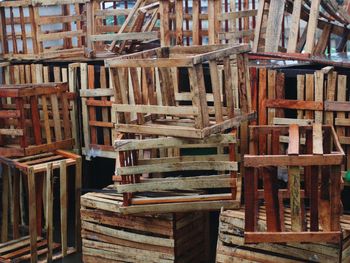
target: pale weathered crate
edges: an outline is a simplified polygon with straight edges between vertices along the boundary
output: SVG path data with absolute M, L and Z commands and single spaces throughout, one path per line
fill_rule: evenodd
M 114 190 L 109 190 L 105 189 L 100 192 L 94 192 L 83 195 L 81 199 L 82 208 L 81 210 L 82 222 L 83 262 L 118 262 L 122 261 L 135 262 L 210 262 L 209 255 L 209 221 L 208 214 L 204 212 L 188 213 L 178 213 L 158 214 L 150 215 L 144 214 L 136 216 L 126 216 L 119 213 L 119 208 L 122 204 L 122 196 L 114 193 Z
M 299 244 L 295 243 L 276 244 L 270 243 L 244 244 L 244 224 L 245 220 L 244 209 L 239 210 L 228 210 L 221 212 L 220 216 L 218 242 L 217 241 L 216 263 L 233 262 L 281 262 L 285 263 L 302 262 L 336 262 L 340 263 L 349 261 L 350 220 L 349 215 L 342 215 L 340 220 L 343 235 L 342 240 L 343 245 L 337 244 L 331 244 L 322 242 L 306 243 Z M 259 213 L 259 229 L 266 229 L 267 225 L 265 212 L 263 207 Z M 286 224 L 290 225 L 290 209 L 286 208 L 285 211 L 288 216 L 285 219 Z
M 239 126 L 241 122 L 256 117 L 250 110 L 250 87 L 246 53 L 250 50 L 247 45 L 217 45 L 182 47 L 165 47 L 105 60 L 106 66 L 110 68 L 110 76 L 115 92 L 115 103 L 112 117 L 116 127 L 117 132 L 160 135 L 180 137 L 203 138 L 215 133 L 219 133 L 231 128 Z M 205 79 L 204 69 L 210 76 L 211 81 Z M 236 55 L 236 65 L 231 59 L 232 55 Z M 234 68 L 238 71 L 236 75 L 232 73 Z M 209 71 L 207 66 L 209 62 Z
M 84 54 L 84 40 L 85 34 L 83 26 L 84 20 L 86 19 L 83 13 L 84 5 L 90 0 L 73 0 L 68 2 L 37 0 L 33 1 L 27 0 L 25 1 L 2 1 L 0 4 L 0 21 L 1 51 L 5 59 L 36 59 L 59 58 L 76 56 L 81 58 Z
M 57 150 L 53 152 L 17 158 L 7 158 L 1 157 L 0 162 L 2 166 L 2 192 L 1 243 L 0 258 L 11 259 L 16 262 L 25 261 L 37 262 L 37 259 L 50 261 L 81 250 L 80 217 L 80 200 L 82 180 L 82 164 L 80 156 L 63 150 Z M 60 215 L 59 226 L 54 216 L 54 199 L 59 199 Z M 54 242 L 53 235 L 54 227 L 60 228 L 60 243 Z M 20 226 L 26 226 L 29 237 L 21 238 Z M 68 245 L 68 236 L 74 236 L 74 244 Z M 74 235 L 68 235 L 68 228 L 71 224 L 74 231 Z M 54 192 L 54 188 L 59 185 L 59 193 L 58 197 Z M 19 250 L 13 253 L 7 253 L 10 248 Z M 69 192 L 74 186 L 74 194 L 70 196 Z M 3 243 L 11 239 L 10 243 Z M 67 220 L 72 217 L 75 220 Z M 21 197 L 26 194 L 27 198 Z
M 161 22 L 160 32 L 161 46 L 180 45 L 200 45 L 226 43 L 226 41 L 233 43 L 241 42 L 248 43 L 254 38 L 255 16 L 257 15 L 256 4 L 256 0 L 249 1 L 247 0 L 242 1 L 228 0 L 211 0 L 207 1 L 193 0 L 180 0 L 174 1 L 160 0 L 160 24 Z
M 218 210 L 222 207 L 236 209 L 240 207 L 241 187 L 241 181 L 238 172 L 238 158 L 236 132 L 226 134 L 213 135 L 203 140 L 197 139 L 184 139 L 168 137 L 135 139 L 120 139 L 115 141 L 115 146 L 118 153 L 114 179 L 118 193 L 123 193 L 124 200 L 123 206 L 118 209 L 123 213 L 128 214 L 167 212 L 184 212 L 206 210 Z M 144 193 L 144 197 L 140 197 L 138 193 Z
M 145 41 L 158 40 L 159 29 L 157 27 L 159 2 L 152 0 L 139 0 L 134 3 L 124 0 L 114 1 L 94 0 L 87 4 L 87 46 L 91 56 L 99 57 L 125 53 L 132 53 L 139 49 L 141 44 Z
M 50 84 L 30 84 L 8 85 L 0 85 L 0 98 L 2 99 L 1 110 L 1 143 L 0 152 L 2 156 L 22 156 L 35 154 L 52 151 L 56 149 L 69 149 L 73 148 L 74 141 L 72 135 L 69 108 L 68 96 L 75 95 L 67 92 L 67 83 L 54 83 Z
M 341 165 L 345 156 L 333 127 L 314 123 L 313 126 L 299 126 L 295 124 L 288 126 L 251 126 L 251 141 L 250 154 L 244 155 L 244 165 L 245 173 L 244 177 L 245 209 L 245 243 L 254 243 L 269 242 L 273 243 L 296 242 L 330 242 L 340 244 L 341 240 L 340 224 L 341 206 Z M 267 228 L 265 232 L 258 228 L 258 212 L 263 199 L 266 209 Z M 285 200 L 290 200 L 291 216 L 291 225 L 287 226 L 284 219 L 286 216 L 284 212 Z M 263 147 L 261 140 L 266 141 L 268 136 L 271 142 L 271 151 L 267 154 L 259 152 L 259 148 Z M 288 149 L 280 144 L 280 135 L 288 136 Z M 263 188 L 259 190 L 258 181 L 259 174 L 263 179 Z M 305 207 L 310 207 L 310 218 L 306 217 Z M 287 186 L 277 180 L 286 177 Z M 301 179 L 302 174 L 304 179 L 304 185 Z M 302 144 L 302 139 L 306 141 Z

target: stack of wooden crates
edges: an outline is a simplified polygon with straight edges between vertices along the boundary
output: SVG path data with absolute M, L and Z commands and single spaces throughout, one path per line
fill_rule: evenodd
M 116 139 L 114 145 L 117 155 L 113 190 L 109 193 L 90 193 L 83 196 L 82 224 L 83 234 L 83 258 L 88 261 L 98 258 L 111 261 L 120 260 L 126 257 L 138 259 L 147 262 L 171 261 L 180 262 L 204 262 L 210 259 L 200 251 L 208 245 L 208 211 L 219 211 L 221 207 L 236 209 L 240 208 L 241 188 L 241 180 L 238 172 L 240 152 L 247 150 L 246 134 L 248 122 L 256 116 L 250 112 L 250 95 L 246 53 L 249 49 L 247 45 L 223 45 L 159 48 L 104 61 L 105 66 L 109 68 L 111 81 L 114 89 L 115 101 L 112 105 L 112 119 L 115 124 Z M 191 235 L 196 235 L 194 249 L 186 248 L 187 241 L 192 240 Z M 146 239 L 156 243 L 143 244 Z M 162 234 L 155 226 L 162 226 Z M 126 245 L 132 249 L 125 252 Z M 166 231 L 164 224 L 171 226 Z M 97 226 L 102 220 L 104 226 Z M 123 236 L 124 231 L 131 234 Z M 239 145 L 238 136 L 242 138 Z

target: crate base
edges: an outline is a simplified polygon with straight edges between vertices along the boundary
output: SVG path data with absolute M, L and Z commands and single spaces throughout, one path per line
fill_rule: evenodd
M 4 243 L 0 244 L 0 262 L 27 262 L 31 260 L 30 237 L 26 236 L 21 238 Z M 47 241 L 41 237 L 38 237 L 37 240 L 38 262 L 47 262 L 47 251 L 48 253 Z M 57 243 L 53 243 L 53 255 L 52 259 L 55 260 L 61 259 L 63 257 L 60 251 L 61 246 Z M 73 248 L 68 248 L 67 254 L 72 254 L 77 251 Z
M 82 196 L 81 203 L 83 251 L 83 258 L 84 262 L 120 262 L 209 262 L 208 248 L 209 242 L 208 229 L 209 225 L 207 213 L 200 212 L 192 213 L 167 213 L 153 215 L 145 214 L 134 216 L 128 216 L 120 214 L 119 209 L 122 204 L 122 196 L 107 190 L 103 192 L 97 193 L 89 193 Z

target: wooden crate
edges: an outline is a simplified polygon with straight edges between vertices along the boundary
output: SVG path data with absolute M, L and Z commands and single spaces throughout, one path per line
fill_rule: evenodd
M 36 1 L 27 0 L 25 1 L 2 1 L 0 4 L 0 21 L 1 50 L 5 59 L 41 59 L 71 57 L 73 56 L 80 57 L 84 56 L 84 41 L 85 33 L 83 27 L 85 17 L 83 13 L 84 4 L 90 0 L 75 0 L 69 1 L 69 4 L 61 4 L 56 1 Z M 52 15 L 48 15 L 51 11 Z
M 231 128 L 239 126 L 241 122 L 253 118 L 254 114 L 250 114 L 250 93 L 246 54 L 249 49 L 247 45 L 237 45 L 229 46 L 214 45 L 208 46 L 159 48 L 130 55 L 122 56 L 116 59 L 107 59 L 105 63 L 110 69 L 110 77 L 115 89 L 115 103 L 112 117 L 118 132 L 160 135 L 180 137 L 203 138 L 215 133 L 219 133 Z M 204 78 L 204 68 L 209 61 L 211 82 Z M 237 64 L 233 66 L 230 59 L 233 54 L 237 56 Z M 218 64 L 222 67 L 224 79 L 220 77 Z M 232 74 L 232 67 L 237 67 L 238 72 L 237 76 Z M 233 86 L 237 83 L 238 91 L 234 92 Z M 178 77 L 181 71 L 183 77 Z
M 341 205 L 341 166 L 344 154 L 333 127 L 316 124 L 312 126 L 300 126 L 293 124 L 289 126 L 251 126 L 251 153 L 244 156 L 245 174 L 244 178 L 245 186 L 245 243 L 254 243 L 269 242 L 273 243 L 294 242 L 329 242 L 340 243 L 341 239 L 340 225 Z M 267 230 L 263 231 L 258 228 L 257 215 L 259 208 L 260 200 L 263 200 L 266 207 Z M 270 136 L 271 144 L 271 150 L 269 154 L 259 154 L 258 149 L 261 145 L 260 138 L 265 139 Z M 291 209 L 291 226 L 286 226 L 284 222 L 284 205 L 288 199 Z M 279 141 L 281 135 L 288 135 L 289 142 L 288 149 L 281 147 Z M 283 186 L 278 180 L 278 176 L 283 178 L 283 169 L 285 170 L 287 186 Z M 263 190 L 258 190 L 258 174 L 263 178 Z M 308 203 L 310 208 L 310 217 L 306 218 L 305 208 Z M 300 144 L 301 138 L 305 138 L 305 146 Z M 301 174 L 304 178 L 304 184 L 301 186 Z
M 281 262 L 285 263 L 300 262 L 349 262 L 350 220 L 349 215 L 345 215 L 341 216 L 341 227 L 343 235 L 342 240 L 343 245 L 331 244 L 322 242 L 308 243 L 290 243 L 280 244 L 268 243 L 244 244 L 244 222 L 245 220 L 244 209 L 234 211 L 230 210 L 224 211 L 220 214 L 219 233 L 217 246 L 216 263 L 231 262 Z M 259 229 L 267 229 L 266 217 L 263 210 L 259 212 Z M 285 219 L 286 223 L 290 225 L 290 209 L 284 210 L 288 216 Z
M 81 199 L 82 209 L 81 208 L 82 222 L 83 256 L 83 262 L 94 262 L 98 261 L 107 262 L 118 262 L 122 261 L 135 262 L 209 262 L 208 214 L 203 212 L 191 213 L 177 213 L 150 215 L 144 214 L 137 216 L 129 216 L 121 215 L 118 209 L 122 204 L 122 196 L 106 191 L 85 194 Z
M 11 84 L 36 84 L 58 82 L 68 82 L 68 86 L 69 92 L 67 98 L 69 103 L 70 121 L 70 125 L 72 132 L 72 137 L 74 140 L 74 150 L 76 153 L 80 153 L 81 137 L 79 126 L 78 103 L 75 94 L 79 89 L 80 86 L 78 76 L 80 63 L 74 63 L 66 65 L 48 64 L 22 64 L 0 63 L 0 72 L 2 79 L 2 84 L 10 85 Z
M 62 148 L 63 149 L 72 148 L 74 143 L 72 136 L 69 109 L 68 96 L 75 94 L 67 93 L 67 83 L 56 83 L 52 84 L 40 84 L 0 85 L 0 98 L 2 99 L 1 112 L 1 143 L 0 152 L 2 156 L 20 156 L 31 155 L 51 151 Z
M 335 0 L 325 1 L 327 0 L 319 0 L 310 2 L 296 1 L 298 2 L 273 0 L 274 1 L 261 0 L 259 4 L 258 12 L 256 18 L 256 23 L 254 41 L 252 48 L 253 52 L 281 52 L 296 53 L 317 54 L 324 54 L 328 50 L 329 53 L 331 49 L 330 40 L 332 36 L 336 35 L 342 38 L 336 49 L 341 52 L 345 48 L 348 37 L 344 35 L 344 31 L 341 26 L 350 23 L 350 17 L 346 9 Z M 286 30 L 285 22 L 290 15 L 289 31 Z M 307 27 L 299 21 L 306 21 Z M 289 32 L 287 36 L 284 32 Z
M 292 124 L 307 125 L 315 122 L 334 126 L 342 147 L 346 155 L 344 164 L 342 166 L 342 171 L 346 171 L 350 168 L 348 128 L 350 124 L 348 121 L 348 98 L 347 100 L 348 85 L 347 76 L 339 73 L 329 66 L 318 70 L 309 69 L 310 73 L 304 74 L 296 74 L 296 81 L 292 78 L 285 79 L 288 71 L 283 72 L 276 70 L 261 68 L 251 68 L 253 94 L 255 94 L 252 99 L 252 108 L 258 112 L 258 125 L 287 125 Z M 282 141 L 287 142 L 286 138 L 281 137 Z M 296 85 L 289 85 L 295 81 Z M 285 93 L 289 91 L 288 97 Z M 266 149 L 261 151 L 266 153 Z
M 228 1 L 218 0 L 201 1 L 197 0 L 182 0 L 172 1 L 160 0 L 160 24 L 161 22 L 160 32 L 161 46 L 182 45 L 200 45 L 226 43 L 226 41 L 233 43 L 241 42 L 248 43 L 254 38 L 255 17 L 257 13 L 256 7 L 257 1 L 250 1 L 246 0 L 242 1 L 236 1 L 232 0 Z
M 173 137 L 144 139 L 124 139 L 116 140 L 115 146 L 119 156 L 116 161 L 116 166 L 114 179 L 117 183 L 116 188 L 119 193 L 123 193 L 124 200 L 123 206 L 119 208 L 120 212 L 127 214 L 171 212 L 185 212 L 203 210 L 218 210 L 222 207 L 234 209 L 240 207 L 241 181 L 238 172 L 236 132 L 228 134 L 220 134 L 211 136 L 204 140 L 171 138 Z M 138 193 L 144 193 L 145 197 L 140 197 Z
M 82 166 L 80 156 L 61 150 L 53 152 L 19 158 L 7 158 L 1 157 L 0 161 L 3 166 L 2 179 L 2 208 L 1 237 L 3 242 L 8 240 L 8 232 L 10 224 L 8 217 L 10 210 L 12 222 L 12 236 L 17 239 L 20 237 L 19 225 L 28 225 L 29 233 L 29 243 L 27 238 L 26 244 L 22 244 L 22 239 L 11 241 L 17 245 L 27 246 L 22 251 L 25 255 L 26 259 L 35 262 L 44 256 L 49 261 L 58 255 L 53 255 L 53 251 L 58 249 L 61 257 L 64 257 L 71 253 L 81 250 L 80 223 L 80 205 Z M 53 232 L 54 228 L 54 197 L 54 185 L 57 178 L 57 171 L 59 175 L 59 180 L 60 226 L 60 243 L 58 246 L 54 241 Z M 68 247 L 68 228 L 69 224 L 74 224 L 74 247 Z M 74 196 L 69 196 L 69 185 L 72 185 L 72 180 L 74 187 Z M 25 191 L 28 195 L 28 200 L 21 197 Z M 68 221 L 68 215 L 73 215 L 74 221 Z M 0 257 L 2 256 L 5 251 L 1 250 Z M 13 201 L 9 199 L 11 193 Z M 19 252 L 12 255 L 19 256 Z M 25 220 L 27 214 L 29 219 Z
M 158 20 L 158 13 L 159 3 L 154 0 L 137 0 L 132 7 L 130 1 L 114 1 L 94 0 L 87 4 L 87 48 L 92 52 L 91 56 L 100 57 L 126 53 L 131 53 L 141 49 L 144 42 L 158 39 L 159 31 L 156 24 Z

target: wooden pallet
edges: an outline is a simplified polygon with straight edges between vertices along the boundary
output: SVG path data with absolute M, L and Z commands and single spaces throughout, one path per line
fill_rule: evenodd
M 53 241 L 53 236 L 54 220 L 53 216 L 54 196 L 54 176 L 58 170 L 59 176 L 60 193 L 59 197 L 60 203 L 60 226 L 61 238 L 59 253 L 64 257 L 71 253 L 72 249 L 68 247 L 68 215 L 74 214 L 75 250 L 81 251 L 80 223 L 80 204 L 82 167 L 80 156 L 62 150 L 58 150 L 54 152 L 13 159 L 1 157 L 0 161 L 3 166 L 2 179 L 2 222 L 1 227 L 2 241 L 8 241 L 7 235 L 10 224 L 8 220 L 9 210 L 11 214 L 12 222 L 13 237 L 19 238 L 19 225 L 28 223 L 24 219 L 28 214 L 29 230 L 29 237 L 30 241 L 25 244 L 30 247 L 25 251 L 30 252 L 30 258 L 31 262 L 37 262 L 38 256 L 45 252 L 48 261 L 53 259 L 53 250 L 58 249 L 57 245 Z M 68 196 L 69 183 L 74 182 L 74 199 Z M 39 244 L 37 242 L 37 237 L 43 235 L 45 232 L 45 240 Z M 28 195 L 26 202 L 21 196 L 25 191 Z M 74 207 L 73 212 L 69 212 L 69 207 L 74 201 Z M 46 245 L 48 250 L 42 251 L 41 246 Z M 10 192 L 11 189 L 13 200 L 9 200 Z M 70 167 L 74 167 L 74 172 L 70 173 L 71 169 Z M 69 179 L 72 175 L 74 179 Z
M 325 0 L 309 1 L 273 0 L 269 1 L 265 0 L 260 0 L 256 21 L 255 33 L 253 47 L 253 52 L 278 52 L 299 53 L 303 52 L 307 54 L 323 54 L 327 48 L 330 50 L 329 41 L 330 37 L 334 34 L 343 38 L 337 48 L 339 51 L 343 51 L 348 37 L 346 30 L 343 30 L 341 25 L 347 25 L 350 21 L 350 16 L 344 7 L 340 6 L 336 0 L 327 1 Z M 284 35 L 285 28 L 284 23 L 285 18 L 291 14 L 289 36 Z M 308 24 L 304 28 L 301 27 L 300 20 L 304 20 Z M 316 34 L 316 30 L 321 30 L 322 34 Z
M 132 53 L 141 49 L 140 45 L 145 42 L 158 39 L 159 31 L 156 24 L 158 20 L 158 13 L 159 3 L 154 0 L 139 0 L 130 8 L 128 1 L 115 1 L 93 0 L 87 6 L 87 46 L 93 54 L 90 56 L 109 56 L 117 54 Z
M 70 115 L 69 111 L 68 96 L 73 94 L 67 93 L 67 83 L 55 83 L 51 84 L 40 84 L 0 85 L 0 98 L 2 99 L 1 112 L 1 143 L 0 154 L 3 156 L 19 156 L 32 155 L 45 152 L 52 151 L 56 149 L 69 149 L 73 147 L 74 142 L 70 127 L 71 123 L 69 119 Z
M 124 56 L 114 59 L 107 59 L 105 63 L 110 69 L 110 77 L 113 82 L 116 96 L 112 118 L 118 132 L 172 136 L 179 137 L 203 138 L 215 133 L 219 133 L 238 125 L 242 122 L 254 118 L 254 114 L 250 114 L 250 100 L 249 77 L 245 52 L 249 50 L 247 45 L 235 45 L 231 46 L 211 45 L 213 46 L 181 47 L 161 48 Z M 238 74 L 233 76 L 230 56 L 237 55 L 237 62 Z M 209 62 L 211 82 L 205 81 L 204 74 L 205 62 Z M 218 65 L 221 65 L 225 79 L 220 78 Z M 233 92 L 234 84 L 238 84 L 238 92 Z M 240 112 L 235 112 L 235 108 L 240 108 Z M 210 83 L 212 88 L 210 93 Z
M 124 206 L 119 209 L 121 213 L 131 214 L 149 212 L 147 213 L 168 212 L 183 212 L 203 210 L 218 210 L 222 207 L 234 209 L 240 206 L 241 182 L 238 172 L 236 140 L 236 133 L 214 135 L 204 140 L 192 139 L 182 139 L 169 137 L 163 138 L 139 139 L 124 139 L 116 140 L 115 146 L 119 156 L 116 161 L 116 169 L 114 179 L 117 183 L 116 188 L 119 193 L 123 193 L 124 199 Z M 148 197 L 140 197 L 138 193 L 143 193 Z
M 59 58 L 77 56 L 83 57 L 84 53 L 84 41 L 85 33 L 83 29 L 83 25 L 85 18 L 83 14 L 83 7 L 88 0 L 75 0 L 69 1 L 69 4 L 60 4 L 56 1 L 37 0 L 33 1 L 29 0 L 23 1 L 15 0 L 17 1 L 2 1 L 0 4 L 0 23 L 1 48 L 4 59 L 30 59 L 28 60 L 37 59 Z M 47 15 L 46 7 L 52 11 L 53 15 Z
M 254 243 L 269 242 L 273 243 L 294 242 L 330 242 L 337 243 L 341 241 L 340 225 L 341 203 L 341 166 L 344 154 L 333 127 L 316 124 L 312 126 L 300 126 L 293 124 L 289 126 L 251 126 L 251 153 L 244 156 L 245 175 L 244 179 L 245 185 L 245 243 Z M 267 231 L 263 231 L 257 227 L 257 218 L 260 200 L 264 200 L 266 208 Z M 271 152 L 267 155 L 259 154 L 260 138 L 265 139 L 270 136 L 271 144 Z M 291 226 L 289 229 L 284 223 L 284 204 L 288 199 L 291 209 Z M 288 174 L 287 187 L 279 186 L 278 173 L 280 177 L 284 166 Z M 289 140 L 288 149 L 280 148 L 279 135 L 288 135 Z M 306 225 L 305 208 L 306 204 L 305 200 L 309 200 L 310 212 L 310 219 Z M 263 178 L 263 189 L 258 191 L 258 174 Z M 305 147 L 300 144 L 300 138 L 305 138 Z M 301 185 L 301 174 L 304 174 L 304 186 Z
M 160 31 L 161 46 L 182 45 L 194 45 L 217 44 L 228 41 L 232 43 L 243 42 L 248 43 L 253 39 L 254 35 L 255 17 L 257 13 L 256 6 L 256 0 L 250 1 L 234 1 L 210 0 L 206 2 L 195 0 L 182 0 L 173 1 L 160 0 L 160 20 L 161 24 Z
M 102 262 L 118 262 L 122 261 L 137 262 L 209 262 L 209 250 L 208 213 L 189 213 L 165 214 L 150 215 L 130 216 L 121 215 L 118 210 L 122 203 L 122 196 L 106 191 L 85 194 L 82 198 L 82 208 L 81 212 L 82 218 L 83 258 L 84 262 L 95 262 L 99 260 Z
M 305 243 L 301 244 L 295 243 L 276 244 L 270 243 L 244 244 L 244 222 L 245 220 L 244 209 L 234 211 L 230 210 L 224 211 L 220 214 L 219 233 L 217 246 L 216 263 L 231 262 L 267 262 L 271 263 L 276 262 L 290 263 L 295 262 L 327 262 L 331 263 L 336 262 L 349 262 L 350 219 L 348 214 L 341 216 L 341 227 L 343 235 L 342 240 L 343 245 L 329 244 L 321 242 L 313 243 Z M 259 228 L 266 229 L 267 226 L 264 208 L 259 212 Z M 285 222 L 290 225 L 290 209 L 286 209 L 285 212 L 286 213 Z
M 32 256 L 30 252 L 30 245 L 29 247 L 30 239 L 28 235 L 19 239 L 0 244 L 0 261 L 5 263 L 20 262 L 27 262 L 31 260 Z M 38 262 L 47 262 L 47 254 L 49 250 L 47 245 L 47 241 L 41 237 L 37 237 L 38 258 Z M 52 246 L 53 252 L 52 260 L 58 260 L 62 258 L 62 254 L 59 252 L 60 248 L 60 245 L 54 242 Z M 68 248 L 68 254 L 76 253 L 74 248 Z

